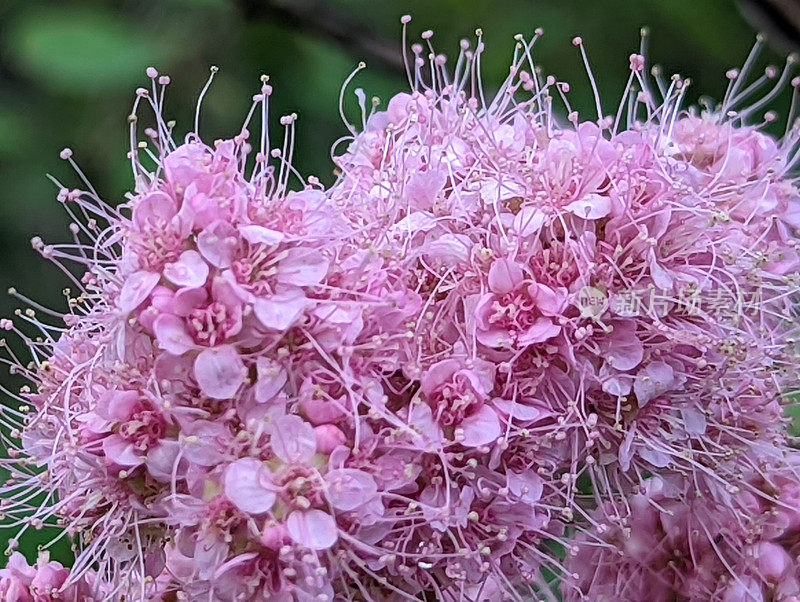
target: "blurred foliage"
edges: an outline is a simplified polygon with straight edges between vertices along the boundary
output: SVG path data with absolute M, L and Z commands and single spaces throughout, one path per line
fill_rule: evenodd
M 243 0 L 78 0 L 55 2 L 43 0 L 3 0 L 0 4 L 0 254 L 0 288 L 12 285 L 53 307 L 62 307 L 64 276 L 35 255 L 27 241 L 35 234 L 50 242 L 68 240 L 67 220 L 54 198 L 56 189 L 44 176 L 50 172 L 69 187 L 81 184 L 57 153 L 68 145 L 93 184 L 112 203 L 118 202 L 132 183 L 125 155 L 128 137 L 126 120 L 136 86 L 147 85 L 144 69 L 150 64 L 172 77 L 166 109 L 185 133 L 191 127 L 195 101 L 212 63 L 221 69 L 203 107 L 201 130 L 207 141 L 237 133 L 263 72 L 269 74 L 274 87 L 272 119 L 275 126 L 280 115 L 294 111 L 299 114 L 296 163 L 301 174 L 315 173 L 325 182 L 332 182 L 329 146 L 347 131 L 338 117 L 337 100 L 342 82 L 361 59 L 371 67 L 360 74 L 353 85 L 385 100 L 393 93 L 406 89 L 405 75 L 399 68 L 400 16 L 406 12 L 415 16 L 409 30 L 414 39 L 425 29 L 434 29 L 437 51 L 455 55 L 459 38 L 474 37 L 475 27 L 482 27 L 487 48 L 482 79 L 489 90 L 506 76 L 516 33 L 530 34 L 539 26 L 547 33 L 534 52 L 544 71 L 572 83 L 571 103 L 591 119 L 594 112 L 588 81 L 578 53 L 569 41 L 577 34 L 584 38 L 607 112 L 614 113 L 628 74 L 628 55 L 638 49 L 640 25 L 651 28 L 650 61 L 664 65 L 666 73 L 679 72 L 694 79 L 692 89 L 719 99 L 725 88 L 724 71 L 743 62 L 755 36 L 731 0 L 381 0 Z M 17 306 L 13 299 L 0 300 L 0 315 L 7 315 Z M 357 114 L 352 88 L 348 93 L 349 115 Z

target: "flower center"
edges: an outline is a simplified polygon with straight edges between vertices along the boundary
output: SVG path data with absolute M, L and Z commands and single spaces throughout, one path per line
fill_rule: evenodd
M 204 522 L 204 526 L 213 528 L 224 534 L 229 534 L 243 523 L 242 515 L 235 506 L 222 496 L 218 496 L 209 502 L 207 510 L 208 514 Z
M 196 342 L 201 345 L 214 346 L 223 342 L 234 325 L 235 318 L 230 313 L 225 305 L 219 302 L 213 302 L 204 308 L 198 308 L 192 311 L 187 321 L 190 333 Z
M 490 323 L 508 331 L 512 337 L 518 332 L 525 331 L 533 324 L 538 316 L 535 304 L 531 298 L 522 291 L 508 293 L 495 299 L 492 304 L 492 312 L 487 319 Z
M 136 237 L 134 244 L 138 258 L 139 268 L 160 273 L 166 264 L 178 261 L 184 246 L 184 241 L 178 233 L 171 231 L 166 223 L 157 228 L 149 228 Z
M 249 245 L 248 251 L 232 263 L 231 269 L 238 283 L 257 296 L 265 296 L 273 293 L 272 280 L 277 271 L 278 256 L 273 252 L 274 248 L 263 245 Z
M 129 420 L 119 426 L 118 433 L 125 440 L 133 444 L 136 449 L 143 452 L 159 442 L 164 437 L 166 429 L 166 425 L 159 412 L 150 409 L 144 409 L 133 414 Z
M 318 478 L 316 474 L 310 467 L 299 465 L 297 466 L 288 466 L 275 477 L 275 483 L 281 490 L 280 496 L 283 502 L 288 506 L 295 509 L 305 510 L 312 507 L 322 507 L 325 502 L 325 496 Z
M 469 415 L 480 407 L 482 401 L 465 376 L 456 374 L 451 381 L 441 386 L 433 400 L 433 404 L 437 420 L 442 426 L 456 426 Z

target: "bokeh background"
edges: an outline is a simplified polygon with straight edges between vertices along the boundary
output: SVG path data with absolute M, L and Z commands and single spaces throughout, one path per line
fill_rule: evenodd
M 399 17 L 407 12 L 415 16 L 409 30 L 415 39 L 424 29 L 434 29 L 436 50 L 455 56 L 459 38 L 474 37 L 475 27 L 482 27 L 487 48 L 483 79 L 489 91 L 505 77 L 517 32 L 529 35 L 540 26 L 546 35 L 535 51 L 544 73 L 572 83 L 571 102 L 588 116 L 593 114 L 590 90 L 579 54 L 570 42 L 574 35 L 583 36 L 608 112 L 613 112 L 628 75 L 628 55 L 638 49 L 640 26 L 651 27 L 649 61 L 693 79 L 690 101 L 701 94 L 720 99 L 727 83 L 723 73 L 744 60 L 760 27 L 772 35 L 763 59 L 780 64 L 798 37 L 790 0 L 565 0 L 52 0 L 0 0 L 0 292 L 12 286 L 52 307 L 62 307 L 65 278 L 31 249 L 29 239 L 36 234 L 48 242 L 68 241 L 67 219 L 55 199 L 56 188 L 45 176 L 48 172 L 70 187 L 81 183 L 57 154 L 67 145 L 97 190 L 111 203 L 118 203 L 132 184 L 126 154 L 127 124 L 135 87 L 149 84 L 144 72 L 150 64 L 172 77 L 166 108 L 180 133 L 192 128 L 195 101 L 213 63 L 221 69 L 203 105 L 201 132 L 207 140 L 236 134 L 265 72 L 274 86 L 272 120 L 276 126 L 280 114 L 298 112 L 296 165 L 302 174 L 314 174 L 328 184 L 334 179 L 328 153 L 332 143 L 347 132 L 338 115 L 337 104 L 341 83 L 361 59 L 368 65 L 349 90 L 347 101 L 355 115 L 354 87 L 385 100 L 406 86 L 401 66 Z M 0 317 L 9 315 L 19 304 L 13 299 L 0 295 Z M 787 98 L 774 107 L 785 115 Z M 34 547 L 27 543 L 24 550 L 35 557 Z M 2 374 L 0 384 L 16 384 Z

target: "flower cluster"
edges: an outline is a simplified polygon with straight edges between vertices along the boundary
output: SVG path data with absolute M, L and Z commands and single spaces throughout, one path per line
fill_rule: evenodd
M 96 576 L 91 572 L 78 579 L 70 576 L 70 571 L 58 562 L 50 561 L 47 553 L 42 553 L 35 566 L 30 566 L 21 553 L 11 553 L 5 569 L 0 569 L 0 595 L 5 602 L 36 602 L 52 600 L 58 600 L 66 602 L 93 602 L 103 594 L 103 588 L 98 586 Z
M 9 452 L 4 512 L 21 531 L 56 523 L 78 544 L 73 576 L 54 578 L 63 593 L 88 586 L 96 599 L 257 601 L 556 600 L 557 578 L 566 600 L 743 600 L 798 596 L 793 501 L 800 486 L 784 416 L 784 394 L 796 385 L 794 310 L 800 278 L 800 199 L 792 177 L 800 134 L 793 126 L 779 142 L 748 119 L 782 87 L 790 69 L 746 85 L 747 73 L 732 73 L 728 94 L 716 111 L 682 110 L 687 81 L 645 75 L 642 55 L 631 55 L 629 83 L 616 116 L 585 120 L 569 108 L 568 85 L 542 75 L 531 59 L 533 40 L 518 39 L 510 76 L 487 102 L 478 75 L 483 45 L 464 42 L 453 70 L 433 48 L 429 31 L 410 50 L 410 92 L 393 96 L 384 111 L 368 111 L 359 89 L 364 123 L 334 160 L 340 176 L 327 190 L 313 177 L 304 182 L 291 165 L 296 115 L 283 116 L 284 145 L 270 150 L 266 127 L 271 88 L 266 79 L 238 136 L 206 145 L 195 130 L 179 145 L 161 111 L 168 78 L 148 68 L 152 89 L 139 89 L 130 122 L 135 190 L 123 205 L 111 208 L 93 192 L 61 188 L 59 199 L 74 218 L 72 244 L 33 246 L 58 264 L 71 259 L 86 268 L 69 296 L 65 327 L 40 321 L 35 306 L 18 316 L 39 328 L 36 337 L 7 320 L 0 325 L 26 339 L 35 363 L 11 365 L 35 383 L 3 417 L 20 445 Z M 635 312 L 619 311 L 627 295 L 658 290 L 662 301 Z M 33 589 L 33 572 L 14 556 L 12 587 Z M 156 117 L 139 143 L 137 108 L 149 103 Z M 251 141 L 250 120 L 262 114 L 261 139 Z M 775 89 L 753 102 L 758 87 L 777 77 Z M 568 108 L 564 123 L 553 114 L 556 97 Z M 749 311 L 722 312 L 747 298 Z
M 800 569 L 797 559 L 800 548 L 800 515 L 798 511 L 798 458 L 795 454 L 786 470 L 771 475 L 768 480 L 758 475 L 748 482 L 723 505 L 701 497 L 687 502 L 684 483 L 664 481 L 657 477 L 649 481 L 644 492 L 632 496 L 628 507 L 623 512 L 609 505 L 595 511 L 595 531 L 580 537 L 580 550 L 568 562 L 578 587 L 566 589 L 566 600 L 668 601 L 677 599 L 695 602 L 710 600 L 735 601 L 800 600 Z M 603 547 L 600 543 L 610 543 L 611 547 Z

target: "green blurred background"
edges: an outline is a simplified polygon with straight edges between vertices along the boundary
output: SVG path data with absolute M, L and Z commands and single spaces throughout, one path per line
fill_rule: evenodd
M 430 27 L 438 51 L 455 56 L 459 38 L 472 36 L 479 25 L 485 33 L 484 81 L 490 90 L 506 75 L 516 33 L 530 34 L 539 26 L 547 33 L 535 50 L 545 73 L 572 82 L 571 102 L 591 117 L 593 104 L 580 56 L 570 42 L 574 35 L 583 36 L 609 113 L 613 111 L 628 75 L 628 55 L 638 49 L 640 25 L 651 27 L 650 60 L 663 65 L 666 73 L 679 72 L 694 79 L 692 99 L 701 93 L 719 99 L 726 88 L 725 70 L 741 64 L 754 40 L 755 30 L 732 0 L 497 0 L 474 2 L 463 0 L 185 0 L 139 1 L 76 0 L 70 1 L 0 0 L 0 291 L 13 285 L 26 294 L 60 309 L 65 279 L 35 254 L 27 241 L 36 234 L 48 242 L 69 241 L 66 217 L 55 200 L 56 189 L 44 176 L 49 172 L 71 187 L 81 185 L 57 153 L 67 145 L 94 185 L 111 204 L 119 202 L 132 185 L 127 160 L 127 122 L 135 88 L 149 83 L 143 71 L 151 64 L 172 77 L 167 104 L 168 116 L 177 120 L 179 133 L 191 129 L 195 101 L 213 63 L 221 69 L 204 105 L 201 132 L 207 140 L 236 134 L 264 73 L 269 74 L 274 88 L 272 122 L 289 111 L 299 113 L 296 164 L 301 173 L 318 175 L 327 184 L 333 180 L 328 148 L 347 131 L 338 117 L 337 99 L 342 81 L 362 59 L 368 64 L 349 91 L 348 102 L 355 108 L 354 87 L 384 99 L 406 87 L 399 52 L 401 14 L 412 13 L 411 37 Z M 778 53 L 788 49 L 784 25 L 777 24 L 774 44 L 764 60 L 782 61 Z M 9 315 L 18 303 L 0 296 L 0 316 Z

